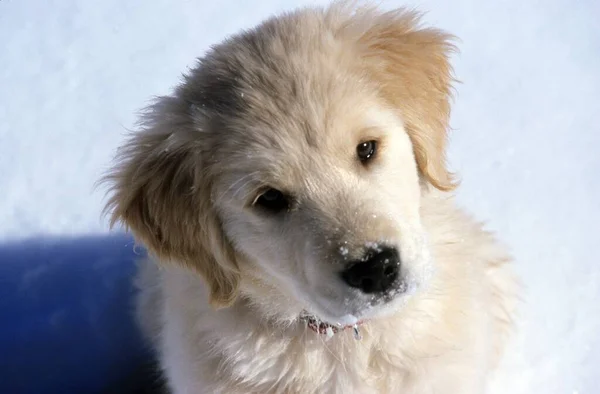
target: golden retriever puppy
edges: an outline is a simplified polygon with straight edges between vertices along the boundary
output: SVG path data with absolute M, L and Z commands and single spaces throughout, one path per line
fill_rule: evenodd
M 511 328 L 518 289 L 505 251 L 480 225 L 456 207 L 450 193 L 457 185 L 444 160 L 453 80 L 449 56 L 453 48 L 452 37 L 437 29 L 420 27 L 418 14 L 403 9 L 385 12 L 375 8 L 336 3 L 326 8 L 309 8 L 274 17 L 211 48 L 170 96 L 158 98 L 143 117 L 141 127 L 121 150 L 118 164 L 108 175 L 112 193 L 108 206 L 114 222 L 122 221 L 149 250 L 152 257 L 140 266 L 138 312 L 142 327 L 155 348 L 170 391 L 175 394 L 224 393 L 338 393 L 465 394 L 485 392 L 486 379 L 496 364 Z

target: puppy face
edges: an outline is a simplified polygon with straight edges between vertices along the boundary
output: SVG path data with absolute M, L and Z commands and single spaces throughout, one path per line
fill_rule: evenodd
M 213 199 L 227 236 L 238 253 L 246 257 L 246 263 L 240 266 L 244 277 L 253 279 L 251 284 L 271 287 L 269 293 L 252 293 L 259 297 L 275 296 L 270 307 L 279 315 L 287 313 L 292 319 L 302 308 L 329 322 L 343 321 L 346 314 L 362 318 L 381 313 L 381 307 L 416 289 L 424 280 L 431 269 L 419 215 L 421 186 L 411 141 L 400 118 L 372 93 L 354 86 L 351 90 L 339 95 L 340 99 L 318 115 L 305 113 L 306 102 L 295 107 L 306 121 L 298 125 L 283 119 L 272 123 L 278 125 L 287 124 L 284 131 L 264 124 L 251 126 L 245 144 L 233 148 L 222 157 L 230 163 L 215 183 Z
M 113 220 L 123 220 L 149 248 L 163 259 L 195 269 L 206 279 L 215 304 L 228 305 L 240 290 L 266 313 L 282 320 L 293 321 L 304 310 L 330 323 L 376 317 L 394 309 L 424 283 L 433 268 L 419 214 L 421 194 L 431 185 L 446 190 L 454 187 L 444 161 L 445 136 L 449 111 L 450 67 L 447 60 L 448 37 L 437 30 L 417 29 L 417 16 L 400 11 L 381 13 L 374 9 L 352 10 L 337 5 L 325 10 L 305 10 L 272 19 L 253 30 L 234 37 L 216 47 L 192 71 L 172 97 L 160 99 L 145 118 L 145 126 L 122 151 L 121 164 L 107 179 L 113 183 Z

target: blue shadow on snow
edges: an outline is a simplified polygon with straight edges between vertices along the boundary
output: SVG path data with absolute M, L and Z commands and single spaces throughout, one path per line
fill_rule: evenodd
M 132 282 L 136 260 L 143 257 L 144 252 L 134 247 L 133 238 L 124 234 L 65 238 L 40 237 L 22 241 L 0 244 L 0 393 L 38 394 L 101 393 L 146 393 L 142 380 L 148 380 L 151 361 L 151 356 L 143 344 L 133 318 L 133 289 Z

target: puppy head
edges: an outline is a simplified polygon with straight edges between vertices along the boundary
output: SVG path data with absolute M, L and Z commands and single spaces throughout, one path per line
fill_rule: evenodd
M 229 305 L 240 290 L 265 312 L 281 320 L 292 321 L 304 310 L 333 323 L 348 317 L 373 318 L 395 308 L 424 283 L 432 268 L 419 212 L 421 196 L 430 185 L 446 191 L 455 186 L 444 162 L 451 82 L 449 37 L 436 30 L 419 28 L 417 15 L 400 11 L 382 13 L 374 9 L 352 10 L 340 4 L 324 10 L 308 9 L 272 19 L 213 48 L 188 75 L 172 97 L 161 98 L 145 117 L 143 127 L 123 149 L 120 164 L 107 179 L 114 185 L 110 204 L 114 220 L 124 221 L 143 242 L 164 261 L 180 264 L 199 272 L 209 285 L 215 305 Z

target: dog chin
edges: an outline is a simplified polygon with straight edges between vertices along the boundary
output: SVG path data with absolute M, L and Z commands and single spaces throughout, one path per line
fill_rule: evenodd
M 311 308 L 306 308 L 303 314 L 312 317 L 319 321 L 327 323 L 334 326 L 351 326 L 361 321 L 377 319 L 392 315 L 404 306 L 408 300 L 417 290 L 419 286 L 415 281 L 404 280 L 396 288 L 385 294 L 371 297 L 359 296 L 358 299 L 345 301 L 340 303 L 334 302 L 328 298 L 320 297 L 313 302 Z M 360 298 L 367 298 L 362 300 Z

